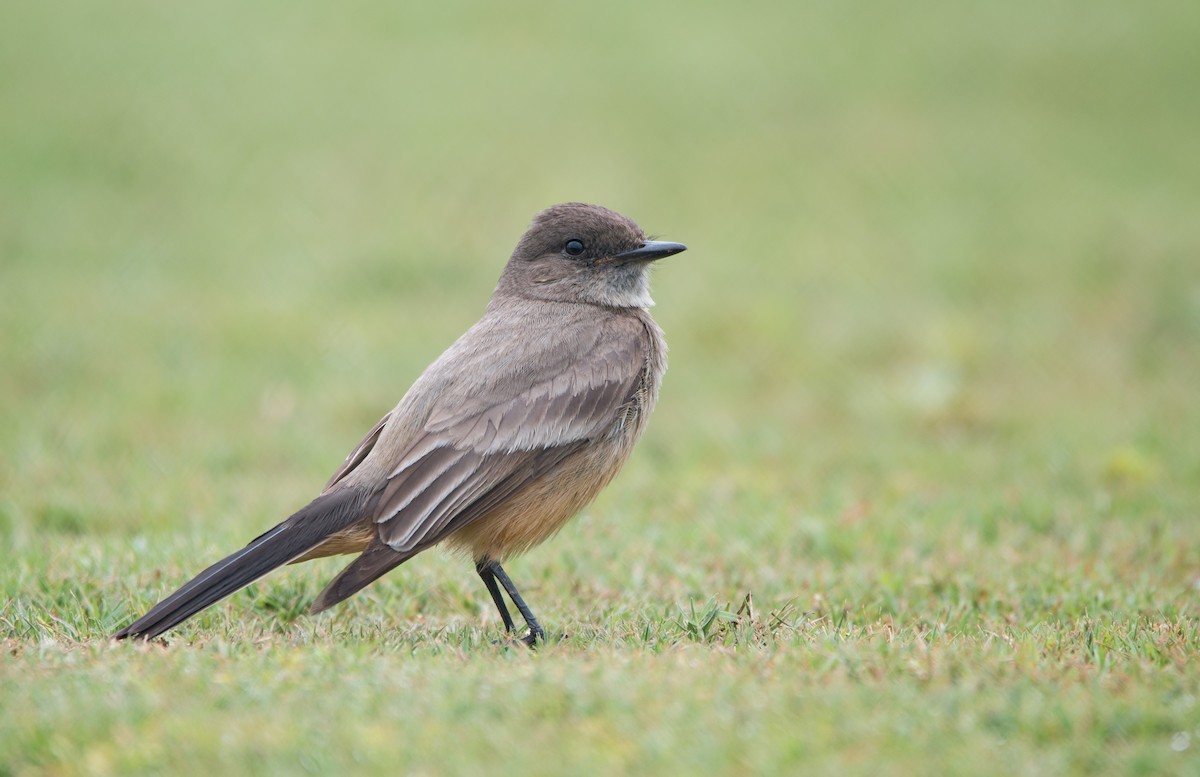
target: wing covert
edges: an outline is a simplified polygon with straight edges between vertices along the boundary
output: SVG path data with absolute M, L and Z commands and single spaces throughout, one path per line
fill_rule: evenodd
M 532 381 L 520 392 L 491 403 L 480 397 L 469 405 L 448 403 L 432 410 L 424 428 L 389 474 L 375 513 L 381 540 L 400 553 L 428 546 L 486 513 L 488 509 L 592 440 L 611 432 L 638 391 L 644 369 L 643 344 L 635 337 L 600 345 L 556 374 Z

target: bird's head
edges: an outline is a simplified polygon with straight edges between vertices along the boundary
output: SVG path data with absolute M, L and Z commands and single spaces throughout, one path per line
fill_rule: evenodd
M 601 206 L 581 203 L 567 203 L 554 206 L 538 214 L 518 244 L 501 277 L 496 292 L 530 298 L 567 302 L 581 302 L 614 307 L 647 307 L 653 304 L 648 289 L 648 269 L 653 261 L 686 250 L 681 243 L 648 240 L 639 226 L 629 218 Z

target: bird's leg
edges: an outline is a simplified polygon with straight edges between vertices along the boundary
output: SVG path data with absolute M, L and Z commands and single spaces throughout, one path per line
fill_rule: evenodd
M 519 639 L 532 647 L 539 641 L 545 641 L 545 632 L 511 580 L 497 561 L 485 560 L 477 563 L 476 570 L 489 590 L 506 627 L 510 632 L 515 633 L 515 626 L 497 586 L 497 579 L 504 588 L 528 626 L 529 633 Z
M 476 564 L 476 570 L 492 597 L 506 628 L 510 632 L 515 632 L 515 626 L 497 585 L 496 578 L 490 562 L 481 561 Z
M 532 647 L 539 641 L 545 641 L 545 632 L 525 602 L 507 574 L 498 563 L 492 561 L 493 572 L 510 597 L 527 624 L 530 633 L 521 639 Z

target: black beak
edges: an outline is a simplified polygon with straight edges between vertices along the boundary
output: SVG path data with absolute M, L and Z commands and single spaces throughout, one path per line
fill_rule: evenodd
M 687 246 L 680 243 L 661 241 L 645 241 L 640 247 L 608 257 L 610 262 L 623 264 L 628 262 L 657 260 L 687 250 Z

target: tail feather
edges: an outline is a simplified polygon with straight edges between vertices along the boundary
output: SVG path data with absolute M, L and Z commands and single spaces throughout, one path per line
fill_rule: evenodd
M 274 569 L 298 558 L 318 545 L 331 534 L 345 528 L 363 517 L 370 497 L 367 492 L 355 489 L 343 489 L 321 496 L 280 524 L 253 540 L 245 547 L 207 568 L 136 621 L 113 635 L 114 639 L 136 638 L 148 640 L 170 629 L 216 602 L 260 578 Z
M 318 596 L 311 607 L 311 613 L 316 614 L 351 596 L 392 569 L 406 561 L 423 548 L 400 552 L 393 550 L 376 536 L 364 552 L 337 575 Z

